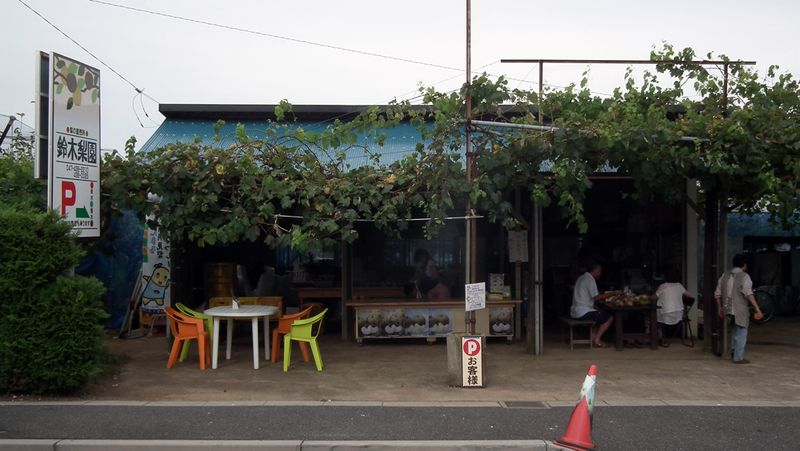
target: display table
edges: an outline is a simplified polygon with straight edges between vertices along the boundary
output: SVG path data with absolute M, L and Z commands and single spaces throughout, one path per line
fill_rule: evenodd
M 342 295 L 342 287 L 302 287 L 293 289 L 297 294 L 301 308 L 308 299 L 341 299 Z M 361 287 L 352 289 L 354 298 L 399 298 L 403 296 L 403 287 Z
M 653 303 L 652 304 L 628 306 L 617 306 L 603 303 L 599 303 L 601 309 L 606 310 L 614 315 L 615 331 L 615 350 L 622 351 L 624 347 L 623 340 L 634 340 L 638 339 L 649 340 L 651 349 L 658 349 L 657 342 L 658 342 L 657 333 L 657 310 L 659 307 Z M 623 323 L 623 317 L 626 312 L 641 312 L 648 316 L 650 333 L 632 332 L 624 332 Z
M 355 339 L 361 345 L 364 339 L 381 339 L 424 338 L 431 343 L 451 332 L 466 332 L 465 316 L 465 303 L 463 299 L 432 300 L 408 299 L 384 299 L 362 300 L 349 300 L 346 305 L 355 311 Z M 520 333 L 521 319 L 518 312 L 519 300 L 503 300 L 499 301 L 487 301 L 486 308 L 476 311 L 476 333 L 489 337 L 504 337 L 510 342 L 515 336 L 519 339 Z
M 240 305 L 238 309 L 235 309 L 231 306 L 220 306 L 211 308 L 204 311 L 204 313 L 213 317 L 214 324 L 212 342 L 212 369 L 216 369 L 218 361 L 219 334 L 220 318 L 227 318 L 226 359 L 231 359 L 232 343 L 233 319 L 238 318 L 245 318 L 251 320 L 252 328 L 253 352 L 253 361 L 254 369 L 259 369 L 258 330 L 258 319 L 263 317 L 264 329 L 264 335 L 265 357 L 268 361 L 270 357 L 270 351 L 269 316 L 276 313 L 278 311 L 277 307 L 270 306 L 250 305 Z

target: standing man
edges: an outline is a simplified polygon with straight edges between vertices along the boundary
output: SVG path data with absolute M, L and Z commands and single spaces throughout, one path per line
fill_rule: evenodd
M 570 314 L 573 319 L 588 320 L 594 321 L 599 326 L 593 338 L 594 346 L 605 348 L 609 346 L 602 340 L 602 336 L 609 328 L 613 321 L 613 317 L 607 311 L 594 309 L 594 305 L 595 301 L 599 301 L 614 295 L 619 294 L 619 292 L 611 292 L 604 294 L 599 294 L 596 281 L 602 275 L 602 265 L 598 263 L 592 263 L 588 271 L 577 278 L 574 288 L 572 304 Z
M 751 278 L 747 273 L 747 263 L 744 254 L 737 254 L 733 260 L 733 268 L 721 276 L 717 284 L 714 295 L 719 317 L 723 319 L 733 320 L 732 342 L 733 356 L 733 364 L 746 364 L 750 363 L 744 356 L 750 316 L 748 303 L 754 307 L 755 311 L 754 318 L 759 321 L 763 315 L 753 295 Z

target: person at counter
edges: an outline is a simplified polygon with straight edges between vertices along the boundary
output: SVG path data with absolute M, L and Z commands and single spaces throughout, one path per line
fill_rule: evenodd
M 450 298 L 450 292 L 448 287 L 442 281 L 437 267 L 433 259 L 427 250 L 421 248 L 416 250 L 414 257 L 415 272 L 414 277 L 414 282 L 416 290 L 416 297 L 419 299 L 446 299 Z
M 612 324 L 613 318 L 610 313 L 604 310 L 597 310 L 594 306 L 595 302 L 603 300 L 611 296 L 621 294 L 617 291 L 600 294 L 597 287 L 596 280 L 599 279 L 602 273 L 602 265 L 598 263 L 592 263 L 588 271 L 581 275 L 576 281 L 573 292 L 573 296 L 570 314 L 573 319 L 588 320 L 595 321 L 598 327 L 593 338 L 593 345 L 598 347 L 605 348 L 609 345 L 602 341 L 602 337 Z

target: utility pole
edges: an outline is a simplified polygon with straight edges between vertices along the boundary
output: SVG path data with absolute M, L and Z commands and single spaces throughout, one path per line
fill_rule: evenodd
M 466 175 L 467 181 L 470 186 L 475 176 L 476 168 L 475 157 L 471 149 L 470 137 L 471 127 L 471 13 L 471 0 L 466 0 L 466 76 L 465 99 L 465 139 Z M 468 199 L 466 210 L 466 229 L 465 233 L 466 263 L 466 283 L 474 283 L 477 278 L 477 225 L 474 218 L 472 201 Z M 475 312 L 471 311 L 466 314 L 467 329 L 470 334 L 475 335 Z
M 1 146 L 8 133 L 13 123 L 16 119 L 16 117 L 12 115 L 10 116 L 9 117 L 8 122 L 1 135 L 0 136 L 0 144 Z

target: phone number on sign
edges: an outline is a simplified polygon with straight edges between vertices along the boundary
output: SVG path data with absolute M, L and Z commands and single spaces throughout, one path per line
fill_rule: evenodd
M 87 167 L 77 165 L 67 164 L 66 167 L 66 172 L 71 173 L 74 179 L 80 179 L 89 180 L 89 172 Z

